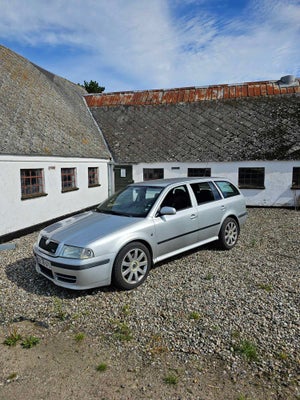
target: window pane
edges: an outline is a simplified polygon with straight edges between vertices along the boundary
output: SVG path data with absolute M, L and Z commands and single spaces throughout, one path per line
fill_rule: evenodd
M 144 168 L 143 171 L 143 179 L 144 181 L 158 179 L 163 179 L 164 177 L 164 169 L 157 168 L 151 169 Z
M 188 177 L 210 177 L 211 175 L 211 168 L 188 168 Z
M 263 168 L 239 168 L 239 173 L 238 184 L 240 188 L 264 188 L 264 181 L 265 169 Z
M 76 183 L 75 168 L 62 168 L 61 171 L 62 188 L 62 192 L 63 191 L 74 189 L 76 188 Z
M 44 188 L 43 169 L 23 169 L 20 171 L 21 179 L 21 189 L 22 197 L 28 197 L 45 194 L 44 193 Z
M 99 180 L 98 167 L 89 167 L 88 170 L 88 185 L 89 187 L 98 185 L 99 184 Z
M 300 167 L 294 167 L 293 170 L 292 184 L 292 188 L 300 188 Z

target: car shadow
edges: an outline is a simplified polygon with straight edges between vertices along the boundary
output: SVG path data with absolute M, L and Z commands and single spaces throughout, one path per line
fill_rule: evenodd
M 6 265 L 5 271 L 8 279 L 16 285 L 27 292 L 40 296 L 57 297 L 63 299 L 69 299 L 87 296 L 101 292 L 114 292 L 118 290 L 111 286 L 96 288 L 85 290 L 73 290 L 64 288 L 57 286 L 46 278 L 36 272 L 35 267 L 35 261 L 34 257 L 29 257 L 18 261 L 7 266 Z

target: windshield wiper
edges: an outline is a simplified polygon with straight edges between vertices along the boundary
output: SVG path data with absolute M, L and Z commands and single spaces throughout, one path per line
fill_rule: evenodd
M 105 214 L 114 215 L 123 216 L 127 216 L 129 215 L 116 211 L 112 210 L 108 210 L 96 209 L 96 213 L 97 212 Z

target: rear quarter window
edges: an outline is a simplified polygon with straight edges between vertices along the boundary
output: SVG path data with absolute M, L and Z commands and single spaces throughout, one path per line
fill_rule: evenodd
M 222 193 L 225 199 L 226 198 L 227 198 L 239 195 L 240 193 L 236 187 L 231 183 L 226 181 L 217 181 L 215 183 Z

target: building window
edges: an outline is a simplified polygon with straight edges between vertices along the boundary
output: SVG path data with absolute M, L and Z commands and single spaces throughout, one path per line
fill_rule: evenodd
M 99 176 L 98 167 L 89 167 L 88 170 L 88 187 L 92 187 L 99 186 Z
M 63 192 L 75 190 L 79 189 L 76 186 L 76 168 L 62 168 L 61 171 L 62 191 Z
M 292 189 L 300 189 L 300 167 L 295 167 L 293 168 L 292 185 Z
M 211 168 L 188 168 L 188 177 L 210 177 L 211 175 Z
M 164 177 L 164 169 L 157 168 L 149 169 L 148 168 L 144 168 L 143 171 L 143 180 L 145 181 L 157 179 L 163 179 Z
M 264 189 L 264 187 L 265 168 L 262 168 L 253 167 L 249 168 L 239 168 L 239 173 L 238 182 L 239 188 L 248 189 Z
M 21 177 L 21 189 L 22 199 L 32 198 L 46 195 L 44 191 L 44 176 L 43 169 L 21 169 L 20 173 Z

